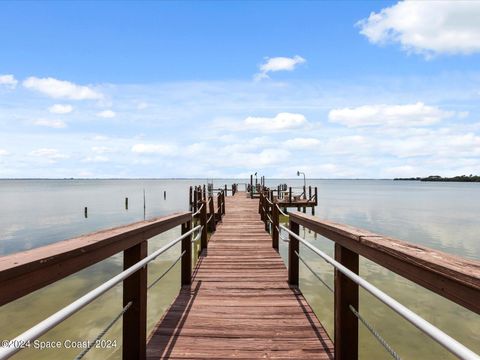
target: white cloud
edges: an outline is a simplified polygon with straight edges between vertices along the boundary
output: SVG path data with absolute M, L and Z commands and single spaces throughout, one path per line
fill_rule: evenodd
M 421 102 L 414 103 L 416 104 L 394 105 L 387 105 L 383 104 L 377 105 L 366 105 L 354 108 L 342 108 L 330 110 L 328 116 L 330 122 L 337 123 L 351 127 L 382 125 L 389 126 L 427 126 L 438 122 L 443 119 L 453 116 L 453 112 L 446 111 L 434 106 L 428 106 Z
M 176 146 L 169 144 L 144 144 L 140 143 L 132 146 L 131 151 L 138 154 L 150 154 L 167 155 L 171 155 L 176 153 Z
M 53 98 L 64 98 L 74 100 L 88 100 L 101 99 L 103 95 L 89 87 L 75 84 L 71 82 L 56 79 L 51 77 L 45 78 L 30 77 L 23 81 L 23 86 L 29 89 L 37 91 Z
M 99 117 L 106 118 L 113 118 L 117 115 L 116 114 L 114 111 L 110 110 L 105 110 L 95 114 Z
M 9 74 L 4 74 L 6 75 L 0 75 L 0 85 L 3 85 L 11 88 L 15 88 L 18 82 L 13 75 Z
M 64 121 L 56 119 L 39 119 L 34 121 L 33 120 L 33 124 L 39 126 L 49 127 L 54 128 L 64 128 L 66 127 L 66 123 Z
M 423 54 L 428 57 L 435 54 L 470 54 L 480 51 L 480 1 L 463 1 L 457 0 L 455 1 L 402 1 L 390 7 L 384 8 L 378 13 L 372 12 L 369 17 L 358 22 L 357 25 L 361 28 L 360 33 L 365 35 L 373 44 L 399 43 L 405 51 Z
M 94 146 L 90 149 L 95 153 L 99 154 L 110 153 L 114 151 L 110 148 L 105 146 Z
M 9 155 L 9 152 L 8 151 L 4 149 L 0 149 L 0 156 L 5 156 Z
M 54 104 L 54 105 L 48 108 L 48 109 L 51 113 L 60 114 L 65 114 L 69 113 L 73 111 L 73 107 L 71 105 L 65 104 Z
M 70 156 L 60 153 L 57 149 L 51 148 L 41 148 L 30 152 L 29 154 L 32 156 L 37 157 L 48 159 L 48 160 L 53 161 L 70 158 L 68 157 Z
M 255 80 L 260 80 L 265 78 L 269 78 L 268 74 L 269 72 L 288 71 L 293 71 L 297 65 L 307 62 L 305 59 L 297 55 L 291 58 L 287 57 L 282 57 L 266 58 L 266 62 L 260 65 L 260 72 L 255 75 Z
M 82 160 L 82 162 L 97 163 L 102 163 L 110 161 L 110 160 L 108 157 L 100 155 L 95 155 L 97 156 L 86 157 L 86 158 Z
M 313 138 L 294 138 L 288 140 L 284 142 L 284 144 L 287 148 L 294 149 L 308 149 L 317 148 L 321 143 L 319 139 Z
M 243 124 L 245 129 L 256 130 L 268 132 L 282 131 L 284 130 L 297 129 L 306 125 L 307 121 L 304 115 L 300 114 L 292 113 L 288 113 L 279 113 L 274 117 L 248 117 L 245 119 Z
M 137 104 L 137 109 L 139 110 L 143 110 L 147 108 L 148 108 L 149 104 L 145 102 L 141 102 Z

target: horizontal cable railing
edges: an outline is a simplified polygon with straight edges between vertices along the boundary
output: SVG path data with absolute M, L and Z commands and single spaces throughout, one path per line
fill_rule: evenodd
M 375 297 L 393 310 L 453 354 L 462 359 L 480 360 L 480 356 L 475 353 L 456 340 L 451 337 L 409 309 L 404 306 L 388 295 L 338 262 L 322 251 L 313 246 L 307 241 L 288 228 L 280 224 L 280 228 L 288 233 L 289 235 L 297 240 L 332 266 L 355 283 L 363 288 Z
M 183 239 L 190 235 L 201 227 L 199 224 L 198 226 L 186 232 L 181 236 L 170 242 L 135 264 L 86 294 L 72 303 L 63 308 L 15 338 L 10 342 L 12 346 L 0 348 L 0 359 L 6 359 L 21 350 L 21 347 L 13 346 L 16 344 L 23 344 L 30 343 L 56 326 L 112 288 L 136 272 L 181 241 Z

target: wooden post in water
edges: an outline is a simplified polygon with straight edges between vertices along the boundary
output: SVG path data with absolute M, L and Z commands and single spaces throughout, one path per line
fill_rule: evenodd
M 182 257 L 181 264 L 181 285 L 183 286 L 187 285 L 191 285 L 192 263 L 192 245 L 191 240 L 192 236 L 191 235 L 182 239 L 181 245 L 181 249 L 182 253 L 185 252 Z M 184 234 L 191 230 L 191 221 L 189 221 L 181 225 L 181 229 L 183 235 Z
M 350 304 L 359 312 L 359 294 L 358 285 L 344 275 L 339 271 L 335 269 L 334 274 L 334 325 L 334 338 L 335 360 L 358 360 L 358 319 L 349 308 Z M 359 258 L 358 254 L 336 243 L 335 244 L 335 260 L 339 262 L 357 275 L 359 271 Z
M 164 190 L 164 200 L 166 200 L 166 190 Z
M 128 197 L 126 197 L 125 200 L 125 210 L 128 210 L 128 204 L 129 206 L 128 201 Z
M 272 246 L 278 253 L 279 245 L 279 216 L 278 205 L 275 203 L 273 203 L 272 212 L 272 222 L 273 220 L 272 229 Z
M 299 252 L 299 241 L 293 236 L 289 234 L 289 243 L 288 266 L 288 277 L 289 285 L 293 286 L 298 287 L 299 283 L 299 260 L 297 254 L 295 254 Z M 289 227 L 292 232 L 298 235 L 299 233 L 299 225 L 290 219 L 289 222 Z
M 129 302 L 133 302 L 128 311 L 123 314 L 123 338 L 122 353 L 123 359 L 146 359 L 146 334 L 147 328 L 146 324 L 147 314 L 147 266 L 145 266 L 123 281 L 123 306 L 126 306 Z M 140 261 L 147 256 L 148 250 L 148 245 L 147 241 L 143 241 L 138 244 L 124 251 L 123 268 L 125 270 Z
M 202 200 L 202 206 L 200 214 L 200 224 L 203 226 L 201 238 L 201 251 L 202 251 L 208 247 L 208 230 L 207 226 L 208 226 L 207 222 L 208 218 L 207 213 L 207 202 L 206 200 Z
M 84 207 L 84 218 L 88 218 L 88 208 L 86 207 Z

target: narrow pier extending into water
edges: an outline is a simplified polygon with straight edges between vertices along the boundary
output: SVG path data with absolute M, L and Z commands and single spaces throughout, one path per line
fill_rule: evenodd
M 189 195 L 190 210 L 100 231 L 0 258 L 0 307 L 119 253 L 123 253 L 124 270 L 4 344 L 0 349 L 0 360 L 9 358 L 43 335 L 104 294 L 118 286 L 122 286 L 122 295 L 117 301 L 124 306 L 97 335 L 88 340 L 92 344 L 106 334 L 116 321 L 122 322 L 122 360 L 167 359 L 215 359 L 224 358 L 253 359 L 258 358 L 359 360 L 359 326 L 364 326 L 385 350 L 385 354 L 397 359 L 401 358 L 369 321 L 360 302 L 359 292 L 361 288 L 443 347 L 459 359 L 480 360 L 480 356 L 448 334 L 449 328 L 440 329 L 403 305 L 360 276 L 360 257 L 365 258 L 470 311 L 472 316 L 480 315 L 480 262 L 463 258 L 354 227 L 325 220 L 298 211 L 285 214 L 281 208 L 317 205 L 317 191 L 305 190 L 296 198 L 288 193 L 292 200 L 284 201 L 285 183 L 276 190 L 267 188 L 263 177 L 262 182 L 254 187 L 258 197 L 252 197 L 253 179 L 247 192 L 238 192 L 238 184 L 214 190 L 213 185 L 191 187 Z M 334 328 L 330 338 L 299 290 L 300 262 L 334 295 Z M 147 334 L 147 307 L 158 307 L 147 294 L 178 262 L 181 269 L 181 290 L 151 332 Z M 300 249 L 307 250 L 316 256 L 315 261 L 324 261 L 334 268 L 334 284 L 327 283 L 309 266 Z M 334 257 L 330 256 L 299 235 L 302 227 L 334 243 Z M 164 272 L 148 278 L 148 266 L 168 251 L 180 252 Z M 149 253 L 149 239 L 174 228 L 179 236 Z M 288 266 L 284 263 L 278 252 L 280 239 L 288 243 Z M 82 359 L 93 346 L 79 350 L 76 359 Z M 201 254 L 195 263 L 194 251 Z
M 201 257 L 193 274 L 191 287 L 184 287 L 149 338 L 147 348 L 147 359 L 172 358 L 207 359 L 230 358 L 251 359 L 266 358 L 315 359 L 333 359 L 333 344 L 312 310 L 298 289 L 289 287 L 287 269 L 279 254 L 272 247 L 272 240 L 258 214 L 258 199 L 247 198 L 245 193 L 238 193 L 233 197 L 226 197 L 226 213 L 209 242 L 207 251 Z

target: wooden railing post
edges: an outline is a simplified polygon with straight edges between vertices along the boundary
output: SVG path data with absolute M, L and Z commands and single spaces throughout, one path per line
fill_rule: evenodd
M 226 184 L 224 186 L 225 196 L 228 196 L 227 192 L 228 190 L 228 188 Z
M 266 200 L 269 198 L 265 197 L 264 198 L 264 217 L 265 231 L 268 232 L 269 232 L 269 217 L 268 217 L 270 210 L 270 205 L 268 201 Z
M 290 205 L 292 201 L 292 189 L 293 188 L 289 187 L 289 201 Z
M 181 262 L 181 285 L 183 286 L 187 285 L 191 285 L 192 263 L 192 245 L 191 240 L 192 236 L 190 235 L 182 239 L 181 245 L 181 249 L 182 253 L 185 252 L 182 257 Z M 191 229 L 191 221 L 189 221 L 181 225 L 181 229 L 183 235 Z
M 207 213 L 207 202 L 206 200 L 202 200 L 203 205 L 201 209 L 200 216 L 200 224 L 203 226 L 201 238 L 201 251 L 202 251 L 208 247 L 208 230 L 207 226 L 208 226 L 207 222 L 208 218 Z
M 192 211 L 193 194 L 193 192 L 192 185 L 191 187 L 190 185 L 189 192 L 189 201 L 190 211 Z
M 210 231 L 212 232 L 216 231 L 216 224 L 214 206 L 214 202 L 213 197 L 209 196 L 208 198 L 209 212 L 209 218 L 212 217 L 212 219 L 210 222 Z
M 227 191 L 225 190 L 226 191 L 222 193 L 222 216 L 225 215 L 226 210 L 225 203 L 225 198 L 227 195 Z
M 133 303 L 123 316 L 123 336 L 122 357 L 124 360 L 129 359 L 138 359 L 142 360 L 146 358 L 146 332 L 147 328 L 146 324 L 147 314 L 147 266 L 145 266 L 123 281 L 123 306 L 126 306 L 129 302 Z M 124 251 L 124 270 L 130 267 L 147 256 L 148 250 L 148 244 L 146 240 Z
M 288 267 L 288 277 L 289 285 L 294 286 L 298 286 L 299 282 L 299 260 L 297 254 L 295 254 L 299 252 L 299 243 L 298 239 L 291 235 L 289 237 L 289 244 Z M 290 219 L 289 223 L 289 227 L 292 232 L 298 235 L 299 233 L 299 225 Z
M 193 202 L 192 211 L 195 212 L 198 210 L 197 205 L 198 201 L 198 197 L 199 191 L 198 193 L 198 188 L 196 185 L 194 190 L 193 197 Z
M 356 317 L 349 308 L 351 304 L 358 312 L 359 308 L 359 296 L 358 285 L 337 270 L 335 270 L 335 278 L 334 283 L 335 287 L 334 298 L 334 350 L 336 360 L 358 360 L 358 321 Z M 335 244 L 335 260 L 339 262 L 353 272 L 358 274 L 359 266 L 359 258 L 358 254 L 336 243 Z
M 221 221 L 222 217 L 222 194 L 220 190 L 217 195 L 217 213 L 218 221 Z
M 273 202 L 272 211 L 272 218 L 273 222 L 272 227 L 272 247 L 276 250 L 278 251 L 279 247 L 279 230 L 278 232 L 279 226 L 279 213 L 277 205 Z

